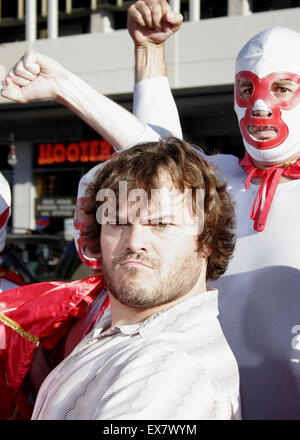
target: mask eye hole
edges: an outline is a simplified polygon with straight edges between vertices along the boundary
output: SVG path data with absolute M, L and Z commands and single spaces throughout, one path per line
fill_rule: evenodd
M 294 95 L 297 91 L 299 87 L 299 85 L 294 81 L 287 79 L 278 79 L 271 84 L 271 93 L 273 97 L 280 101 L 289 101 Z
M 80 226 L 87 222 L 87 215 L 83 209 L 84 207 L 84 198 L 81 199 L 77 199 L 74 214 L 74 220 L 75 228 L 80 229 Z
M 85 214 L 83 210 L 82 211 L 82 207 L 77 205 L 74 212 L 74 218 L 76 223 L 80 223 L 85 220 Z
M 254 89 L 252 81 L 248 79 L 242 78 L 241 77 L 238 81 L 238 88 L 240 97 L 245 100 L 249 100 L 253 92 L 253 88 Z

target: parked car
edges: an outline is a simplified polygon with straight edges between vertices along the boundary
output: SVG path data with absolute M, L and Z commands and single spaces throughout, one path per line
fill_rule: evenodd
M 30 231 L 30 233 L 8 233 L 6 242 L 9 250 L 6 254 L 0 256 L 0 266 L 8 270 L 15 272 L 22 277 L 26 284 L 44 281 L 69 281 L 82 278 L 88 276 L 88 268 L 80 261 L 73 241 L 68 241 L 59 236 L 51 235 Z

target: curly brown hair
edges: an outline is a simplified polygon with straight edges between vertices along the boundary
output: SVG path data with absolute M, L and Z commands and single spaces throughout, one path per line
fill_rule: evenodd
M 186 189 L 192 189 L 193 209 L 195 214 L 195 189 L 204 189 L 204 224 L 203 231 L 198 236 L 198 248 L 199 252 L 205 247 L 211 250 L 208 260 L 206 279 L 216 279 L 225 272 L 235 247 L 235 219 L 233 203 L 226 189 L 226 183 L 221 183 L 217 177 L 214 168 L 198 153 L 202 150 L 195 145 L 192 146 L 181 140 L 174 137 L 164 136 L 157 141 L 137 145 L 115 156 L 98 170 L 88 187 L 88 197 L 83 209 L 89 220 L 86 227 L 84 234 L 86 244 L 92 252 L 96 253 L 100 252 L 100 242 L 101 224 L 97 223 L 96 214 L 98 209 L 102 202 L 96 200 L 98 191 L 105 188 L 113 190 L 118 200 L 119 181 L 126 181 L 129 190 L 142 187 L 151 197 L 151 188 L 158 188 L 160 180 L 161 173 L 165 171 L 169 174 L 175 187 L 182 192 Z

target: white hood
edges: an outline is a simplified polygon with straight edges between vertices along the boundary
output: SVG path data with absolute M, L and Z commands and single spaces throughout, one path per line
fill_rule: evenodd
M 265 79 L 267 75 L 282 73 L 290 73 L 298 75 L 300 84 L 300 34 L 290 29 L 281 27 L 271 27 L 253 37 L 240 51 L 237 58 L 235 71 L 238 75 L 241 71 L 251 72 L 260 79 Z M 269 108 L 272 113 L 274 109 L 279 113 L 278 117 L 280 124 L 284 125 L 286 133 L 282 140 L 267 148 L 262 147 L 261 144 L 245 139 L 245 133 L 241 130 L 245 147 L 249 154 L 256 160 L 268 162 L 278 162 L 287 159 L 300 151 L 300 130 L 299 126 L 300 116 L 300 106 L 298 103 L 298 98 L 293 101 L 296 104 L 287 109 L 279 104 L 271 109 L 269 104 L 258 95 L 255 103 L 257 109 Z M 235 109 L 239 122 L 250 112 L 250 105 L 242 107 L 237 101 L 237 91 L 235 91 Z M 252 111 L 254 104 L 252 103 Z M 266 126 L 268 122 L 266 118 Z

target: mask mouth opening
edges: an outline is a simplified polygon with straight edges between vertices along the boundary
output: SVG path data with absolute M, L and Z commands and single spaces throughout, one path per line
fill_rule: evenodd
M 268 141 L 275 139 L 278 135 L 278 130 L 275 126 L 269 125 L 248 125 L 247 128 L 247 132 L 250 137 L 255 141 L 265 142 Z

